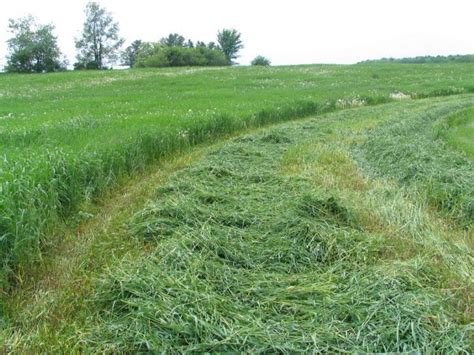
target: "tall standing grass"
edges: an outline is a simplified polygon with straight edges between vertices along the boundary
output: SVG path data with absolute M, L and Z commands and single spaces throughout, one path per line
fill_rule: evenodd
M 69 216 L 80 203 L 86 200 L 92 200 L 99 193 L 114 186 L 120 178 L 131 176 L 144 169 L 150 164 L 170 154 L 178 153 L 200 143 L 216 139 L 240 130 L 262 126 L 271 123 L 318 113 L 332 109 L 330 105 L 322 109 L 317 104 L 310 102 L 303 102 L 296 106 L 275 110 L 263 110 L 249 117 L 242 119 L 225 115 L 216 115 L 212 119 L 192 121 L 178 128 L 161 130 L 153 133 L 141 132 L 137 138 L 98 152 L 76 154 L 57 149 L 25 159 L 9 160 L 5 157 L 2 166 L 1 193 L 0 258 L 3 263 L 4 275 L 12 275 L 12 268 L 19 265 L 27 266 L 37 261 L 46 242 L 44 233 Z

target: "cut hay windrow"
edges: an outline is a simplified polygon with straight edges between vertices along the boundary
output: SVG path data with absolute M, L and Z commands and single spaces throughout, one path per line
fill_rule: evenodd
M 80 341 L 84 349 L 109 352 L 216 352 L 289 353 L 298 352 L 361 353 L 404 352 L 467 353 L 471 350 L 473 316 L 468 294 L 472 291 L 473 250 L 468 239 L 472 217 L 465 213 L 464 199 L 452 200 L 453 205 L 446 210 L 444 199 L 453 199 L 447 195 L 431 197 L 430 183 L 449 184 L 442 175 L 432 175 L 432 166 L 438 165 L 461 181 L 451 180 L 462 197 L 473 198 L 474 170 L 470 161 L 452 149 L 436 149 L 442 141 L 431 141 L 431 127 L 446 115 L 474 102 L 471 97 L 465 99 L 420 101 L 409 104 L 400 103 L 341 112 L 301 122 L 276 126 L 259 133 L 238 138 L 209 152 L 206 156 L 170 177 L 168 183 L 157 189 L 155 198 L 128 222 L 129 235 L 143 245 L 143 253 L 123 257 L 101 274 L 90 300 L 97 312 Z M 401 178 L 406 166 L 420 160 L 419 155 L 430 152 L 432 157 L 420 166 L 416 179 Z M 382 165 L 379 159 L 398 150 L 405 152 L 398 162 Z M 417 147 L 405 146 L 402 142 L 414 140 L 421 142 Z M 378 143 L 379 136 L 385 137 L 386 144 Z

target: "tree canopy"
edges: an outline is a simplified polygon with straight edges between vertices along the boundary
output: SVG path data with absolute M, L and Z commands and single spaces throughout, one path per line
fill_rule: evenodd
M 91 1 L 85 7 L 85 19 L 80 37 L 75 39 L 75 44 L 77 51 L 75 69 L 106 69 L 116 62 L 120 55 L 120 64 L 131 67 L 194 66 L 220 66 L 236 64 L 233 60 L 237 58 L 239 50 L 243 48 L 241 35 L 236 29 L 223 29 L 217 33 L 217 42 L 192 41 L 177 33 L 172 33 L 156 42 L 144 42 L 137 39 L 121 52 L 119 51 L 125 40 L 119 36 L 119 26 L 110 13 L 97 2 Z M 9 26 L 10 32 L 14 35 L 8 41 L 9 54 L 7 58 L 6 70 L 12 72 L 46 72 L 66 69 L 67 63 L 63 58 L 57 43 L 57 37 L 53 34 L 54 28 L 53 24 L 39 25 L 31 15 L 17 20 L 10 19 Z
M 218 42 L 221 49 L 229 62 L 238 57 L 238 52 L 244 47 L 241 38 L 241 34 L 237 30 L 233 29 L 224 29 L 219 31 L 217 37 Z
M 118 51 L 125 41 L 119 35 L 119 27 L 117 22 L 114 22 L 112 15 L 103 8 L 97 2 L 89 2 L 86 6 L 85 11 L 86 19 L 83 26 L 83 31 L 81 37 L 76 42 L 76 47 L 78 50 L 76 68 L 103 69 L 109 64 L 116 60 Z
M 66 61 L 62 58 L 62 55 L 57 43 L 57 38 L 53 32 L 55 27 L 51 24 L 42 25 L 37 23 L 34 17 L 27 16 L 22 18 L 9 20 L 9 29 L 13 36 L 7 42 L 9 52 L 5 69 L 8 72 L 31 73 L 52 72 L 65 69 L 66 65 Z
M 182 36 L 176 33 L 171 33 L 166 37 L 162 38 L 159 42 L 161 45 L 169 47 L 184 47 L 185 45 L 186 39 Z
M 130 44 L 121 54 L 122 64 L 127 66 L 132 67 L 135 65 L 137 57 L 143 42 L 140 40 L 136 40 Z

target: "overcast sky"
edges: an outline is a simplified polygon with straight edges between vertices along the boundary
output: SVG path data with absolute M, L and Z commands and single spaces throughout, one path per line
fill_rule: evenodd
M 135 0 L 131 1 L 111 0 L 99 0 L 112 14 L 119 23 L 121 35 L 127 40 L 127 44 L 136 39 L 155 41 L 174 31 L 192 40 L 215 41 L 217 30 L 224 28 L 234 28 L 241 32 L 245 47 L 238 61 L 242 64 L 248 64 L 257 54 L 269 57 L 273 64 L 330 63 L 352 63 L 371 58 L 474 53 L 474 0 L 275 0 L 236 0 L 232 1 L 212 0 Z M 5 63 L 6 41 L 9 37 L 8 28 L 8 19 L 33 14 L 42 23 L 52 22 L 55 26 L 61 49 L 73 64 L 75 55 L 74 38 L 79 36 L 84 19 L 84 7 L 88 0 L 2 0 L 0 7 L 0 66 Z

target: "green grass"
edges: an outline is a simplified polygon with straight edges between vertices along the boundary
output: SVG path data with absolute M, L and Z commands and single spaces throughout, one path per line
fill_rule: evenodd
M 451 147 L 439 138 L 439 125 L 451 118 L 452 108 L 445 107 L 438 112 L 434 110 L 421 119 L 416 119 L 399 120 L 372 135 L 361 148 L 361 155 L 367 160 L 365 164 L 370 164 L 372 173 L 376 176 L 387 176 L 416 189 L 419 201 L 425 201 L 443 213 L 445 217 L 456 220 L 458 224 L 465 224 L 468 228 L 474 221 L 474 190 L 473 167 L 462 152 L 447 154 Z
M 474 109 L 470 108 L 457 113 L 446 120 L 443 125 L 440 126 L 440 135 L 451 145 L 465 152 L 469 158 L 474 159 Z
M 140 70 L 105 72 L 79 72 L 44 75 L 0 75 L 0 239 L 0 258 L 2 265 L 2 288 L 7 288 L 7 278 L 15 280 L 22 270 L 37 262 L 53 242 L 49 237 L 54 229 L 75 212 L 80 203 L 92 200 L 102 192 L 115 186 L 122 177 L 133 176 L 154 161 L 190 147 L 237 131 L 295 118 L 359 105 L 383 103 L 396 98 L 399 91 L 416 98 L 457 94 L 474 90 L 473 64 L 437 65 L 372 65 L 349 66 L 302 66 L 294 67 Z
M 45 75 L 0 75 L 0 317 L 0 338 L 4 351 L 136 351 L 141 350 L 287 352 L 312 350 L 362 352 L 403 351 L 468 352 L 472 344 L 472 294 L 474 195 L 472 157 L 472 128 L 474 80 L 474 64 L 410 65 L 366 64 L 350 66 L 319 65 L 290 67 L 135 70 L 102 72 L 76 72 Z M 284 124 L 207 149 L 195 147 L 242 132 L 307 116 L 316 116 L 310 120 Z M 206 155 L 175 175 L 167 176 L 176 166 L 171 159 L 183 156 L 186 164 L 201 153 Z M 166 169 L 167 183 L 152 171 L 163 163 L 172 165 Z
M 438 137 L 439 123 L 474 104 L 473 95 L 458 95 L 351 109 L 294 122 L 281 124 L 204 149 L 164 180 L 146 182 L 148 203 L 144 206 L 142 198 L 116 220 L 115 212 L 92 220 L 90 230 L 67 244 L 67 251 L 57 251 L 65 259 L 59 267 L 53 258 L 41 279 L 33 279 L 31 289 L 18 290 L 7 304 L 8 325 L 1 334 L 7 351 L 62 352 L 242 352 L 284 353 L 303 352 L 378 352 L 470 353 L 473 343 L 473 316 L 472 301 L 474 264 L 471 204 L 474 199 L 474 172 L 472 161 Z M 136 191 L 127 189 L 119 194 L 124 197 L 123 207 Z M 66 274 L 62 274 L 63 266 L 71 264 Z

